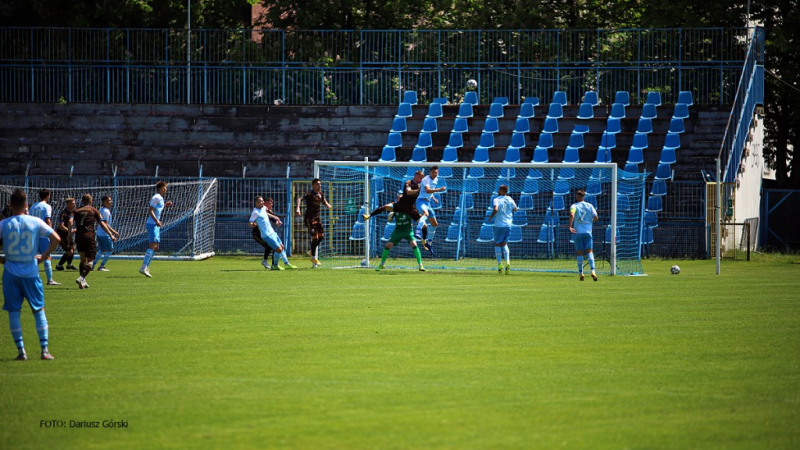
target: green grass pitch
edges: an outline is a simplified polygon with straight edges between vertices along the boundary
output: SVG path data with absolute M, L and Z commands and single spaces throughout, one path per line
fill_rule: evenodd
M 91 273 L 88 291 L 77 290 L 75 272 L 54 274 L 63 286 L 45 288 L 53 361 L 38 360 L 38 342 L 31 313 L 23 310 L 23 329 L 30 360 L 18 363 L 5 312 L 0 325 L 0 440 L 2 448 L 131 448 L 466 449 L 800 448 L 800 257 L 762 257 L 750 262 L 723 262 L 721 276 L 715 276 L 714 261 L 678 261 L 683 273 L 671 276 L 669 269 L 676 261 L 644 260 L 647 277 L 601 277 L 599 282 L 579 282 L 576 274 L 514 273 L 507 276 L 490 271 L 310 270 L 307 260 L 294 258 L 301 270 L 276 273 L 262 269 L 257 258 L 215 258 L 198 262 L 152 262 L 153 280 L 136 273 L 140 261 L 109 261 L 110 273 Z M 70 422 L 98 422 L 100 428 L 74 428 Z M 125 421 L 126 428 L 103 428 L 103 421 Z

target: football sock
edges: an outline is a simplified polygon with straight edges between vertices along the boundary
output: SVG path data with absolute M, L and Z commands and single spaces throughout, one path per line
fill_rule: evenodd
M 35 320 L 37 333 L 38 333 L 40 344 L 42 348 L 46 348 L 48 345 L 48 323 L 45 315 L 44 308 L 39 310 L 33 313 Z
M 283 264 L 290 264 L 290 263 L 286 254 L 285 250 L 279 254 L 280 259 L 285 263 Z M 278 251 L 274 252 L 277 253 L 277 252 Z
M 422 258 L 421 253 L 418 246 L 416 247 L 414 247 L 413 252 L 417 261 L 417 262 L 420 266 L 422 263 Z
M 594 254 L 592 253 L 588 253 L 587 257 L 589 262 L 590 268 L 593 272 L 595 269 L 595 263 Z
M 65 252 L 60 259 L 57 265 L 64 267 L 62 266 L 66 263 L 71 264 L 71 255 L 68 254 L 70 253 Z
M 421 236 L 423 240 L 427 239 L 429 226 L 425 226 L 422 228 L 421 235 Z
M 48 282 L 52 280 L 54 280 L 53 279 L 52 272 L 53 274 L 52 266 L 52 262 L 50 259 L 46 259 L 43 264 L 46 276 Z
M 154 255 L 154 250 L 150 248 L 149 247 L 146 251 L 143 262 L 143 268 L 149 268 L 150 263 Z
M 582 273 L 583 271 L 583 256 L 577 256 L 577 264 L 579 272 Z
M 419 220 L 416 227 L 416 233 L 420 235 L 423 233 L 423 228 L 427 228 L 426 225 L 426 217 L 422 216 Z
M 81 262 L 79 266 L 81 278 L 85 278 L 91 271 L 92 267 L 89 262 L 83 263 L 85 262 Z
M 384 249 L 382 253 L 382 256 L 380 265 L 383 266 L 390 253 L 390 250 L 385 248 Z
M 274 252 L 272 256 L 272 264 L 273 266 L 278 265 L 279 261 L 279 257 L 280 255 L 276 252 Z
M 510 253 L 508 245 L 507 244 L 502 247 L 502 253 L 505 260 L 508 265 L 510 262 Z
M 384 207 L 382 206 L 377 208 L 369 214 L 371 215 L 369 216 L 373 216 L 379 214 L 380 214 L 384 211 Z
M 103 257 L 101 264 L 101 267 L 104 267 L 107 262 L 110 258 L 112 252 L 110 251 L 105 251 Z
M 433 241 L 437 227 L 433 226 L 429 226 L 425 228 L 428 230 L 428 235 L 427 239 Z
M 104 253 L 105 252 L 98 252 L 93 262 L 92 267 L 95 268 L 99 267 L 98 264 L 101 260 Z
M 21 322 L 20 317 L 20 311 L 9 311 L 9 326 L 12 336 L 17 347 L 20 350 L 24 348 Z
M 316 260 L 318 260 L 319 250 L 319 248 L 324 238 L 324 235 L 320 235 L 317 241 L 317 245 L 313 253 L 315 261 Z
M 502 255 L 503 251 L 502 247 L 496 246 L 494 248 L 497 261 L 498 265 L 502 263 Z
M 312 239 L 311 244 L 311 257 L 312 259 L 316 259 L 316 251 L 320 241 L 317 239 Z

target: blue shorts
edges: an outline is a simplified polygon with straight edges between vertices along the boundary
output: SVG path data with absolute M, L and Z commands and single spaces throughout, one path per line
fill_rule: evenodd
M 160 228 L 154 224 L 147 223 L 146 226 L 148 234 L 148 242 L 153 243 L 160 243 Z
M 27 299 L 30 306 L 33 310 L 39 310 L 44 308 L 44 291 L 42 282 L 40 277 L 30 278 L 21 278 L 14 275 L 7 271 L 3 272 L 3 280 L 4 310 L 16 312 L 21 310 L 23 299 Z
M 97 246 L 100 252 L 109 252 L 113 251 L 113 243 L 110 236 L 107 235 L 103 236 L 97 236 Z
M 436 218 L 435 211 L 432 207 L 430 200 L 426 199 L 420 199 L 418 198 L 415 206 L 419 213 L 423 215 L 427 212 L 429 218 Z
M 591 233 L 579 233 L 574 236 L 574 244 L 577 251 L 584 251 L 593 249 L 593 238 Z
M 494 226 L 493 228 L 494 242 L 497 244 L 507 244 L 509 239 L 511 228 L 509 227 L 500 227 Z
M 41 238 L 41 236 L 38 240 L 38 254 L 44 254 L 47 250 L 48 249 L 50 244 L 50 240 L 48 236 L 48 238 Z
M 273 250 L 277 250 L 282 244 L 280 237 L 276 234 L 264 235 L 262 233 L 261 237 Z

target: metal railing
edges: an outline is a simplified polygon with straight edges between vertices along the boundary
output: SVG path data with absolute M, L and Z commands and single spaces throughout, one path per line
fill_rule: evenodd
M 633 103 L 642 103 L 648 90 L 659 90 L 665 103 L 675 103 L 679 90 L 692 90 L 696 104 L 730 104 L 735 97 L 732 88 L 740 78 L 748 52 L 748 28 L 584 30 L 348 30 L 339 31 L 225 30 L 105 29 L 35 28 L 0 28 L 0 102 L 60 102 L 258 104 L 280 101 L 289 104 L 398 104 L 403 90 L 416 90 L 423 104 L 439 96 L 457 102 L 468 79 L 477 79 L 481 103 L 489 103 L 493 97 L 504 96 L 517 103 L 524 97 L 537 96 L 547 100 L 554 90 L 566 90 L 570 103 L 578 103 L 586 90 L 594 90 L 609 104 L 617 90 L 629 91 Z

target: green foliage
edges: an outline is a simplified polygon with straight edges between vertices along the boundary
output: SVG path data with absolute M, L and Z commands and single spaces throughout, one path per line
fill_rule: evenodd
M 574 274 L 466 272 L 341 270 L 264 271 L 256 258 L 216 258 L 199 262 L 153 262 L 151 280 L 137 274 L 139 261 L 109 261 L 110 272 L 89 275 L 90 290 L 79 291 L 74 284 L 75 273 L 55 272 L 62 286 L 46 288 L 51 351 L 57 360 L 39 361 L 33 317 L 24 309 L 21 322 L 31 361 L 11 361 L 16 354 L 10 333 L 0 333 L 0 419 L 3 448 L 239 448 L 399 448 L 508 449 L 549 448 L 795 448 L 800 441 L 796 399 L 800 384 L 797 336 L 800 320 L 797 261 L 723 262 L 721 276 L 714 275 L 714 261 L 644 261 L 648 277 L 601 277 L 599 282 L 579 282 Z M 84 421 L 127 420 L 128 429 L 41 428 L 39 421 L 50 419 Z M 669 275 L 669 266 L 678 263 L 682 274 Z M 307 268 L 308 260 L 296 258 L 296 264 Z

